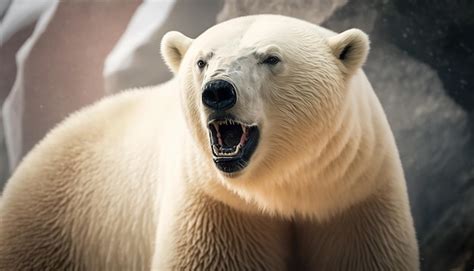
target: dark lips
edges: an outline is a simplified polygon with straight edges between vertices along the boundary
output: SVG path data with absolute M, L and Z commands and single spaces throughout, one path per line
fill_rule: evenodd
M 211 118 L 208 122 L 208 126 L 210 137 L 210 143 L 214 161 L 218 169 L 226 173 L 237 173 L 246 167 L 258 144 L 259 136 L 259 128 L 255 125 L 249 125 L 235 119 L 232 115 L 227 114 L 223 116 Z

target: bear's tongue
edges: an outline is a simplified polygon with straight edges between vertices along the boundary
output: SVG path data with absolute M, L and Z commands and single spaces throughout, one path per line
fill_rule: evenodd
M 234 147 L 240 143 L 243 132 L 240 124 L 226 124 L 224 125 L 219 125 L 218 136 L 220 136 L 222 147 L 226 148 L 230 148 Z

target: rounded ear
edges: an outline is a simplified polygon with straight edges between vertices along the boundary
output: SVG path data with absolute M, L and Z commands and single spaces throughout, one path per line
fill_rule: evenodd
M 162 39 L 161 44 L 161 53 L 163 58 L 165 62 L 174 74 L 178 72 L 180 64 L 186 52 L 191 44 L 193 40 L 179 32 L 175 31 L 171 31 L 166 33 Z
M 328 38 L 328 44 L 336 58 L 342 63 L 345 68 L 345 73 L 349 75 L 352 74 L 365 63 L 368 54 L 369 48 L 369 40 L 367 35 L 362 31 L 358 29 L 350 29 L 339 34 L 335 36 Z

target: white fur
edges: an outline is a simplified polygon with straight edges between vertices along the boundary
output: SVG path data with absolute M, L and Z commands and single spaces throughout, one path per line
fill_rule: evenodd
M 185 53 L 190 45 L 192 41 L 191 39 L 176 31 L 173 31 L 166 33 L 162 40 L 162 44 L 161 49 L 162 52 L 168 56 L 164 59 L 166 63 L 170 68 L 172 72 L 178 72 L 181 61 Z M 167 46 L 173 44 L 176 46 Z
M 381 106 L 361 68 L 369 50 L 368 37 L 357 29 L 337 34 L 303 21 L 281 16 L 261 15 L 238 18 L 215 26 L 194 40 L 176 32 L 165 35 L 161 45 L 163 57 L 177 77 L 163 86 L 132 91 L 106 99 L 76 114 L 52 131 L 25 159 L 8 183 L 2 200 L 0 228 L 0 269 L 44 269 L 127 270 L 214 270 L 220 268 L 227 270 L 285 270 L 290 267 L 306 270 L 418 270 L 418 253 L 402 169 L 393 137 Z M 201 87 L 212 78 L 226 78 L 237 86 L 238 103 L 229 111 L 243 121 L 260 125 L 261 137 L 255 153 L 241 174 L 230 176 L 222 174 L 212 162 L 206 123 L 208 111 L 200 102 Z M 277 55 L 282 61 L 271 67 L 260 63 L 267 55 Z M 205 59 L 209 65 L 201 72 L 196 65 L 198 59 Z

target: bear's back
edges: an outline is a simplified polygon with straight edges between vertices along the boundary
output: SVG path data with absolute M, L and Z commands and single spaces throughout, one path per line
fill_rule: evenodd
M 99 270 L 112 270 L 118 267 L 128 270 L 140 269 L 150 264 L 154 231 L 153 211 L 155 186 L 158 178 L 153 162 L 158 152 L 155 142 L 159 142 L 160 132 L 165 113 L 169 114 L 175 98 L 169 83 L 156 88 L 132 90 L 103 100 L 72 115 L 50 132 L 25 158 L 7 184 L 2 198 L 0 229 L 0 269 L 58 269 L 79 268 Z

